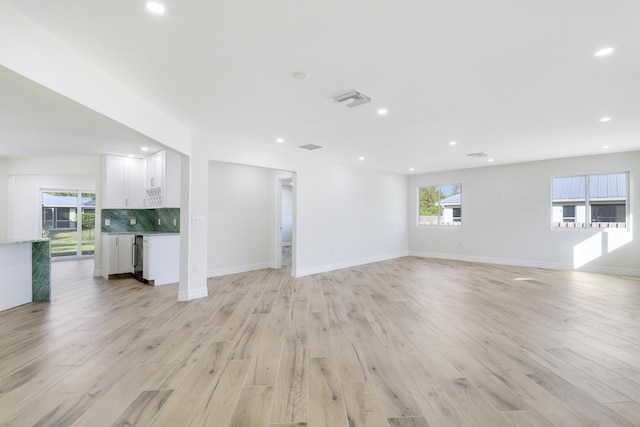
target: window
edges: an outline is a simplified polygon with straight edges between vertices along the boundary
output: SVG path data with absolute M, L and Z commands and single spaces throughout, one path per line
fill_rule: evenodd
M 95 193 L 85 193 L 78 191 L 71 191 L 66 190 L 62 191 L 41 191 L 42 207 L 42 217 L 41 230 L 42 236 L 51 240 L 51 257 L 91 255 L 95 253 Z
M 419 208 L 418 225 L 422 226 L 429 225 L 461 225 L 462 220 L 461 213 L 461 184 L 453 184 L 449 185 L 442 185 L 427 187 L 420 187 L 418 193 L 418 204 Z
M 578 228 L 627 228 L 628 206 L 628 173 L 618 173 L 614 174 L 590 175 L 552 178 L 552 223 L 553 227 Z
M 568 222 L 575 223 L 576 217 L 576 206 L 574 205 L 564 205 L 563 207 L 562 205 L 563 211 L 563 222 Z

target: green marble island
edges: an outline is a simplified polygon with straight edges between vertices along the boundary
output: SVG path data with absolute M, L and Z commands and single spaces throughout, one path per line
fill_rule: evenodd
M 49 239 L 18 239 L 16 240 L 0 240 L 0 311 L 31 302 L 48 302 L 51 298 L 51 264 L 50 243 Z

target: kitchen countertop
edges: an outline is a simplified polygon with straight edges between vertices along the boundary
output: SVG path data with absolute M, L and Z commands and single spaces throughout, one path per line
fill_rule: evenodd
M 121 232 L 103 232 L 103 234 L 112 235 L 144 235 L 142 236 L 151 235 L 178 235 L 181 233 L 177 232 L 155 231 L 123 231 Z
M 0 245 L 5 245 L 20 244 L 24 243 L 43 242 L 48 241 L 51 239 L 40 238 L 38 239 L 0 239 Z

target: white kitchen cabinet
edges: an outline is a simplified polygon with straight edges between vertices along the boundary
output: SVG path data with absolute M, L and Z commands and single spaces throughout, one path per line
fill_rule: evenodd
M 133 252 L 133 244 L 135 236 L 132 234 L 122 234 L 112 235 L 103 233 L 102 239 L 103 245 L 103 266 L 104 272 L 103 276 L 107 278 L 111 275 L 129 273 L 133 273 L 133 264 L 132 260 Z
M 144 257 L 143 264 L 143 277 L 154 285 L 161 285 L 178 282 L 180 269 L 180 236 L 176 234 L 171 235 L 145 235 L 143 238 Z
M 146 167 L 146 173 L 145 188 L 162 188 L 164 175 L 166 151 L 162 150 L 144 159 Z
M 140 208 L 144 206 L 143 175 L 144 170 L 142 160 L 139 159 L 109 155 L 104 157 L 103 169 L 104 173 L 103 178 L 103 208 Z
M 167 150 L 163 150 L 144 159 L 145 171 L 145 198 L 144 203 L 145 207 L 155 208 L 162 207 L 180 207 L 181 158 L 179 154 Z

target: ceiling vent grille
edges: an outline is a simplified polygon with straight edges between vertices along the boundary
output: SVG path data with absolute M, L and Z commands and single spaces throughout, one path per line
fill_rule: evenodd
M 306 144 L 308 145 L 299 146 L 299 148 L 311 151 L 314 150 L 319 149 L 324 147 L 318 145 L 312 144 Z
M 487 155 L 487 153 L 483 152 L 479 152 L 475 153 L 471 153 L 466 155 L 472 158 L 477 158 L 486 157 Z
M 350 108 L 365 104 L 371 101 L 371 97 L 364 94 L 355 90 L 350 92 L 337 96 L 333 98 L 335 102 L 341 103 L 345 103 L 346 106 Z

